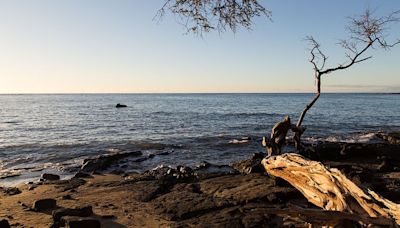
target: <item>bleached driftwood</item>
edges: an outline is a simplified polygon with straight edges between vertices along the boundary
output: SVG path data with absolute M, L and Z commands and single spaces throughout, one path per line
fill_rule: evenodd
M 287 181 L 302 193 L 306 198 L 311 203 L 326 210 L 346 212 L 362 216 L 376 218 L 389 219 L 393 220 L 400 225 L 400 205 L 395 203 L 380 196 L 370 189 L 363 189 L 359 187 L 351 181 L 337 169 L 325 167 L 322 163 L 309 160 L 297 154 L 291 153 L 275 156 L 263 159 L 262 163 L 266 171 L 271 175 L 279 177 Z

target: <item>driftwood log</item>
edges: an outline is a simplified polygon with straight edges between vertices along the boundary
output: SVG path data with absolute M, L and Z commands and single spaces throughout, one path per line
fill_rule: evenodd
M 382 197 L 370 189 L 363 188 L 358 186 L 351 181 L 337 169 L 325 167 L 322 163 L 309 160 L 297 154 L 291 153 L 278 156 L 274 156 L 263 159 L 262 164 L 267 172 L 271 175 L 282 178 L 288 182 L 301 192 L 306 198 L 310 202 L 317 206 L 330 211 L 337 211 L 349 213 L 357 215 L 360 223 L 365 225 L 369 218 L 375 218 L 374 224 L 387 224 L 391 222 L 393 227 L 397 227 L 400 223 L 400 205 Z

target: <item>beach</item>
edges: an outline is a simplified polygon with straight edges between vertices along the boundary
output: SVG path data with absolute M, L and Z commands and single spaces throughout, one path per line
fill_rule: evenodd
M 100 157 L 86 162 L 92 165 L 82 166 L 73 178 L 62 180 L 43 180 L 17 185 L 18 191 L 11 188 L 2 188 L 0 192 L 0 218 L 7 220 L 12 227 L 59 227 L 77 220 L 87 224 L 99 223 L 103 227 L 273 227 L 277 226 L 290 227 L 307 227 L 311 224 L 318 225 L 340 225 L 357 224 L 360 220 L 359 216 L 341 212 L 325 211 L 309 203 L 299 191 L 284 180 L 267 174 L 260 163 L 265 155 L 257 153 L 244 160 L 233 164 L 219 165 L 204 163 L 196 167 L 178 166 L 174 168 L 165 166 L 139 173 L 117 175 L 104 172 L 105 168 L 115 165 L 123 156 Z M 313 145 L 315 153 L 308 156 L 314 160 L 319 161 L 326 166 L 338 169 L 352 181 L 359 186 L 371 189 L 386 198 L 396 203 L 400 202 L 400 138 L 398 133 L 381 134 L 383 141 L 379 143 L 356 143 L 320 142 Z M 36 208 L 35 204 L 42 199 L 54 199 L 56 204 Z M 371 224 L 390 227 L 387 220 L 368 218 Z

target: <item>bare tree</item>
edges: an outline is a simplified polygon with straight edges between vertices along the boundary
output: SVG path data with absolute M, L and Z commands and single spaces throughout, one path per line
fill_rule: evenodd
M 179 16 L 188 33 L 193 33 L 199 35 L 212 30 L 217 30 L 220 32 L 225 31 L 230 28 L 234 33 L 239 25 L 247 29 L 251 29 L 252 25 L 252 20 L 254 17 L 263 15 L 270 19 L 271 19 L 271 11 L 259 4 L 257 0 L 167 0 L 158 12 L 155 18 L 162 18 L 166 10 L 170 11 L 174 14 Z
M 368 9 L 361 15 L 350 18 L 349 26 L 346 29 L 350 37 L 340 41 L 340 45 L 344 49 L 347 60 L 346 62 L 333 67 L 327 67 L 328 56 L 321 50 L 321 45 L 311 36 L 306 38 L 310 46 L 310 60 L 309 60 L 313 67 L 315 80 L 316 80 L 316 92 L 314 97 L 305 107 L 301 113 L 296 124 L 297 125 L 279 123 L 274 126 L 271 136 L 271 143 L 264 143 L 269 150 L 269 154 L 280 151 L 280 149 L 274 149 L 274 144 L 278 138 L 286 137 L 287 129 L 278 131 L 286 134 L 284 136 L 274 134 L 276 128 L 280 128 L 283 126 L 290 126 L 290 128 L 294 133 L 294 140 L 297 151 L 302 151 L 304 148 L 301 142 L 301 137 L 305 130 L 302 124 L 306 114 L 319 98 L 321 93 L 321 77 L 337 71 L 344 70 L 354 65 L 355 64 L 363 62 L 372 58 L 372 55 L 366 55 L 367 50 L 372 49 L 381 48 L 387 50 L 400 43 L 400 39 L 391 42 L 387 41 L 389 29 L 391 25 L 400 21 L 400 11 L 395 11 L 384 17 L 377 17 L 373 15 L 371 11 Z

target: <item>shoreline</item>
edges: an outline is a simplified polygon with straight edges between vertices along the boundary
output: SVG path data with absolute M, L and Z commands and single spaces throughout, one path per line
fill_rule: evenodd
M 144 172 L 150 169 L 154 169 L 161 165 L 165 165 L 169 167 L 176 167 L 176 165 L 186 165 L 178 162 L 173 164 L 166 164 L 162 161 L 171 161 L 170 155 L 175 157 L 181 155 L 176 155 L 174 149 L 179 149 L 182 147 L 177 144 L 167 144 L 160 142 L 153 143 L 145 142 L 139 142 L 136 149 L 132 149 L 125 150 L 122 148 L 104 150 L 104 153 L 88 156 L 78 160 L 79 162 L 73 164 L 69 162 L 64 166 L 62 162 L 46 167 L 48 163 L 40 164 L 37 167 L 28 165 L 29 168 L 21 167 L 14 169 L 6 169 L 0 171 L 0 186 L 11 187 L 22 183 L 39 180 L 42 173 L 50 173 L 59 175 L 63 180 L 71 178 L 78 172 L 83 171 L 82 167 L 84 163 L 89 161 L 93 167 L 89 171 L 93 172 L 96 168 L 102 173 L 110 173 L 122 175 L 127 175 L 132 172 Z M 304 140 L 307 144 L 314 145 L 323 143 L 327 144 L 331 143 L 344 144 L 379 144 L 392 140 L 391 135 L 399 134 L 394 132 L 390 133 L 384 133 L 380 132 L 361 132 L 349 137 L 331 136 L 324 138 L 307 138 Z M 257 151 L 264 150 L 261 146 L 257 149 L 254 145 L 260 140 L 253 136 L 247 137 L 227 137 L 224 145 L 231 150 L 245 150 L 247 155 L 244 155 L 229 162 L 218 162 L 217 165 L 228 165 L 232 163 L 239 162 L 252 154 L 249 150 Z M 191 168 L 201 165 L 202 161 L 190 163 Z M 285 150 L 287 152 L 295 148 L 289 144 Z M 146 150 L 153 148 L 151 152 Z M 161 161 L 159 165 L 156 161 Z M 142 164 L 146 164 L 145 166 L 141 167 Z M 108 164 L 99 164 L 104 162 Z M 86 167 L 86 172 L 88 171 L 88 167 Z M 155 162 L 151 159 L 156 159 Z
M 0 220 L 5 219 L 12 225 L 19 227 L 60 227 L 60 221 L 53 216 L 56 210 L 84 209 L 90 205 L 92 212 L 89 216 L 79 217 L 95 220 L 101 223 L 102 227 L 221 227 L 225 226 L 246 227 L 291 226 L 302 227 L 327 223 L 329 213 L 312 205 L 293 187 L 281 179 L 267 175 L 261 166 L 262 154 L 256 154 L 249 159 L 230 165 L 219 166 L 206 163 L 194 169 L 182 166 L 176 168 L 162 167 L 141 173 L 134 173 L 124 176 L 112 174 L 101 174 L 100 169 L 89 174 L 83 172 L 68 180 L 44 180 L 40 182 L 18 185 L 18 191 L 3 188 L 0 192 Z M 396 203 L 400 201 L 400 145 L 392 139 L 383 144 L 320 143 L 315 148 L 315 153 L 310 155 L 311 159 L 320 161 L 327 166 L 337 168 L 357 185 L 367 187 Z M 41 211 L 32 210 L 34 202 L 46 198 L 54 199 L 57 206 Z M 341 216 L 353 223 L 356 216 L 344 213 Z M 77 217 L 67 218 L 66 223 Z

